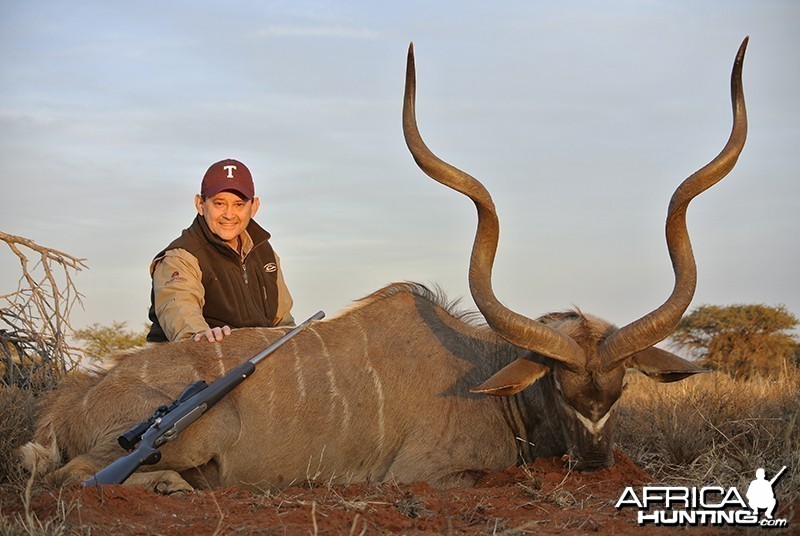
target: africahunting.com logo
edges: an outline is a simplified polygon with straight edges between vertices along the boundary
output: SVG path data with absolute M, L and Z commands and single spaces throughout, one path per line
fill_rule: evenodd
M 786 469 L 786 465 L 769 480 L 766 479 L 766 471 L 762 468 L 758 468 L 755 473 L 756 478 L 750 484 L 744 496 L 734 487 L 726 489 L 720 486 L 688 487 L 645 486 L 638 492 L 632 487 L 626 487 L 616 504 L 618 510 L 628 507 L 636 507 L 638 525 L 671 526 L 741 526 L 786 527 L 788 523 L 786 519 L 774 519 L 773 514 L 777 504 L 773 487 Z

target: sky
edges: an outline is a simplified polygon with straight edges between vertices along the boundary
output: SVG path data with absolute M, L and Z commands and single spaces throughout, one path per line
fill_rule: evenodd
M 149 303 L 151 258 L 193 221 L 193 200 L 207 166 L 226 157 L 240 159 L 252 170 L 261 204 L 256 220 L 270 231 L 295 301 L 294 316 L 299 321 L 322 309 L 329 315 L 393 281 L 414 281 L 441 288 L 466 309 L 474 309 L 466 280 L 476 217 L 471 201 L 426 177 L 415 165 L 402 138 L 401 111 L 407 47 L 413 40 L 417 66 L 417 116 L 423 137 L 437 155 L 481 180 L 493 195 L 502 228 L 493 281 L 499 300 L 528 317 L 575 306 L 622 326 L 654 309 L 666 299 L 674 284 L 663 229 L 669 197 L 679 182 L 712 159 L 726 143 L 731 123 L 729 73 L 740 42 L 750 36 L 743 78 L 749 116 L 749 139 L 737 166 L 727 178 L 691 203 L 688 220 L 698 265 L 698 288 L 692 304 L 779 303 L 800 316 L 800 183 L 796 166 L 800 141 L 800 3 L 794 0 L 464 1 L 131 1 L 1 0 L 0 17 L 0 230 L 85 259 L 89 268 L 74 276 L 84 304 L 72 313 L 73 327 L 122 322 L 135 331 L 145 326 Z M 15 290 L 21 271 L 17 260 L 5 246 L 0 252 L 0 295 Z

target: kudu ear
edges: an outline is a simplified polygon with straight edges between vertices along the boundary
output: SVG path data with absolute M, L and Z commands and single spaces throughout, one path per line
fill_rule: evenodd
M 545 375 L 551 370 L 548 367 L 530 360 L 523 358 L 519 358 L 500 370 L 479 386 L 471 389 L 470 392 L 485 394 L 496 396 L 506 396 L 516 394 L 532 384 Z
M 709 371 L 668 351 L 655 347 L 650 347 L 635 354 L 629 359 L 627 365 L 640 371 L 655 381 L 666 383 L 671 382 L 679 381 L 695 374 Z

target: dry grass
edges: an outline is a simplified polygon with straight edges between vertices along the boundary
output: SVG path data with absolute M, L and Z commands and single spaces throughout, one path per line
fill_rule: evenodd
M 632 377 L 621 403 L 617 443 L 636 463 L 644 468 L 661 484 L 734 486 L 746 489 L 758 466 L 766 469 L 768 478 L 786 464 L 787 470 L 775 485 L 776 495 L 787 501 L 800 500 L 800 378 L 796 375 L 785 376 L 778 380 L 762 380 L 738 381 L 722 373 L 701 374 L 678 383 L 657 385 L 638 373 Z
M 12 451 L 17 447 L 30 440 L 33 434 L 36 406 L 36 401 L 33 393 L 29 390 L 20 389 L 14 386 L 10 387 L 1 386 L 0 391 L 0 483 L 9 480 L 18 469 L 12 455 Z

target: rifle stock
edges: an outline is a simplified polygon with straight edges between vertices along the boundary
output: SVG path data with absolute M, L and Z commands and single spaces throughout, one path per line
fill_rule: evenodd
M 126 455 L 122 456 L 86 480 L 82 483 L 83 487 L 104 484 L 120 484 L 127 480 L 141 465 L 151 465 L 157 463 L 161 457 L 161 452 L 156 448 L 149 445 L 143 440 L 138 447 Z
M 166 443 L 173 440 L 184 430 L 254 372 L 256 364 L 269 355 L 302 330 L 314 320 L 324 318 L 324 313 L 319 311 L 301 324 L 294 328 L 268 347 L 212 383 L 207 385 L 203 382 L 197 382 L 188 387 L 171 406 L 161 406 L 151 418 L 137 425 L 120 436 L 119 441 L 124 448 L 129 448 L 130 452 L 116 460 L 83 482 L 83 487 L 104 484 L 121 484 L 142 465 L 151 465 L 159 462 L 162 454 L 158 449 Z

